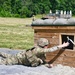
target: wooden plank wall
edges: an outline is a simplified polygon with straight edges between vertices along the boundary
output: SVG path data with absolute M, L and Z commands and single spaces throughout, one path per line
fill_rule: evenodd
M 75 51 L 71 50 L 59 50 L 54 52 L 48 53 L 47 52 L 46 60 L 47 62 L 52 63 L 55 65 L 58 64 L 60 64 L 68 66 L 75 67 Z
M 55 46 L 61 44 L 61 35 L 74 35 L 74 42 L 75 40 L 75 30 L 73 29 L 74 30 L 70 29 L 73 30 L 71 32 L 66 30 L 66 27 L 65 30 L 61 31 L 63 30 L 60 30 L 56 29 L 55 31 L 51 29 L 52 30 L 48 29 L 41 29 L 37 28 L 39 29 L 34 29 L 34 41 L 36 45 L 38 39 L 41 38 L 47 38 L 50 42 L 50 47 Z M 50 63 L 53 63 L 54 65 L 59 64 L 70 66 L 75 67 L 75 48 L 74 46 L 74 50 L 67 49 L 65 50 L 58 50 L 54 52 L 48 53 L 46 53 L 46 61 Z
M 50 42 L 50 46 L 53 46 L 59 44 L 59 33 L 55 33 L 45 32 L 40 32 L 40 31 L 34 34 L 34 38 L 35 44 L 39 38 L 47 38 Z

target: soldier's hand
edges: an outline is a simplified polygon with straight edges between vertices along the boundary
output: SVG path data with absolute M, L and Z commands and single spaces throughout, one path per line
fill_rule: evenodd
M 62 45 L 62 47 L 66 47 L 69 46 L 69 42 L 64 43 L 66 42 L 64 42 Z
M 46 67 L 51 68 L 53 67 L 53 64 L 45 64 Z
M 43 62 L 39 57 L 38 60 L 42 65 L 43 63 Z
M 65 43 L 65 41 L 63 44 L 58 46 L 60 48 L 64 48 L 68 46 L 69 46 L 70 43 L 68 42 Z

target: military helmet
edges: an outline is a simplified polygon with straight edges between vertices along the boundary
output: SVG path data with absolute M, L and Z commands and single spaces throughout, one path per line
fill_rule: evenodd
M 38 46 L 43 47 L 49 44 L 49 41 L 45 38 L 40 38 L 39 40 L 38 38 L 37 44 Z

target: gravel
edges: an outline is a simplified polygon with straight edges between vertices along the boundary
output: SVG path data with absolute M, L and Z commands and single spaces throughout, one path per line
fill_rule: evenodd
M 42 66 L 34 67 L 28 67 L 21 65 L 0 65 L 0 75 L 75 75 L 75 68 L 67 66 L 62 66 L 60 63 L 59 65 L 55 66 L 52 68 L 48 68 L 43 65 Z

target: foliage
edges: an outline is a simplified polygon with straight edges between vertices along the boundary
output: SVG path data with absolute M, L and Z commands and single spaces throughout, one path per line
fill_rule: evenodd
M 1 13 L 0 11 L 0 16 L 7 17 L 23 17 L 21 18 L 27 17 L 31 17 L 33 15 L 41 14 L 45 14 L 49 13 L 49 12 L 51 9 L 54 14 L 56 10 L 72 10 L 73 14 L 74 15 L 75 15 L 74 11 L 75 13 L 75 8 L 74 10 L 75 6 L 75 0 L 0 0 L 0 9 Z

